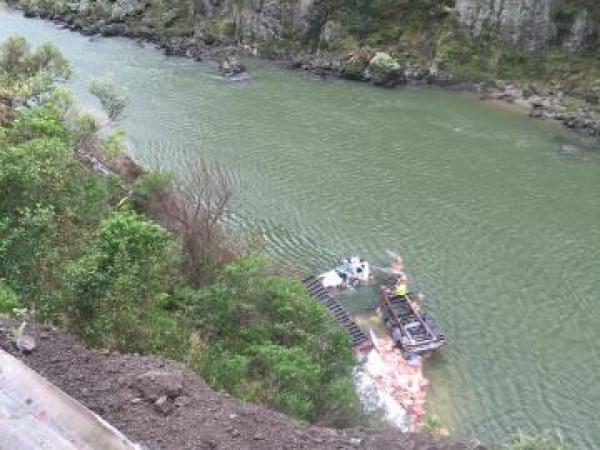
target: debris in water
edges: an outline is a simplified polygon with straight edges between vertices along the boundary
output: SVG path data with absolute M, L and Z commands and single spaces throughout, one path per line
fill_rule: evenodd
M 415 431 L 423 422 L 425 415 L 424 408 L 429 382 L 422 374 L 422 359 L 418 357 L 407 361 L 396 347 L 392 339 L 386 336 L 374 340 L 375 348 L 366 354 L 362 354 L 362 363 L 355 371 L 355 382 L 359 396 L 367 411 L 372 412 L 381 411 L 385 421 L 405 431 Z

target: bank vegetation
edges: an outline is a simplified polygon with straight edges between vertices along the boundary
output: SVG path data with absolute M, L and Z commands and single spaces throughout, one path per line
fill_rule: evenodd
M 94 117 L 79 108 L 72 96 L 56 82 L 70 77 L 71 66 L 54 46 L 47 44 L 32 50 L 24 38 L 14 37 L 0 46 L 0 313 L 26 313 L 27 320 L 50 323 L 76 333 L 89 347 L 161 355 L 186 363 L 216 389 L 226 391 L 245 401 L 260 403 L 303 420 L 337 426 L 354 425 L 361 413 L 350 375 L 355 362 L 347 335 L 334 324 L 323 307 L 309 297 L 299 282 L 274 271 L 253 238 L 227 227 L 233 193 L 225 170 L 206 162 L 191 162 L 187 180 L 178 180 L 171 174 L 143 170 L 122 153 L 122 133 L 112 133 Z M 123 96 L 111 94 L 111 85 L 102 81 L 91 88 L 105 106 L 115 106 Z M 110 116 L 116 119 L 120 110 L 108 108 Z

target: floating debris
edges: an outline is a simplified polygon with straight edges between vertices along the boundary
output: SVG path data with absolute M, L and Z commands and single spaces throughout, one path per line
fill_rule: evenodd
M 381 412 L 385 421 L 405 431 L 414 431 L 422 425 L 425 415 L 425 404 L 429 382 L 422 374 L 422 358 L 418 357 L 406 360 L 398 350 L 393 340 L 387 336 L 376 338 L 372 333 L 373 349 L 360 355 L 361 361 L 355 372 L 355 384 L 360 398 L 368 412 Z

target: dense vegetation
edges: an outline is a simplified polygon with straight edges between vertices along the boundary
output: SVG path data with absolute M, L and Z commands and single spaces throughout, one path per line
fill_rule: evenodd
M 332 323 L 324 308 L 309 298 L 298 281 L 270 272 L 268 265 L 250 246 L 226 246 L 228 234 L 220 222 L 225 212 L 223 190 L 227 187 L 212 180 L 209 169 L 195 173 L 195 190 L 180 189 L 170 175 L 151 173 L 130 180 L 105 171 L 101 174 L 91 170 L 92 162 L 118 160 L 119 134 L 101 138 L 95 118 L 79 110 L 67 91 L 56 86 L 55 81 L 70 76 L 69 64 L 53 46 L 45 45 L 32 52 L 24 38 L 12 38 L 0 46 L 0 314 L 27 308 L 29 320 L 48 321 L 76 332 L 87 344 L 98 347 L 164 355 L 185 362 L 218 389 L 224 389 L 245 400 L 259 402 L 299 418 L 342 426 L 354 423 L 360 410 L 350 377 L 355 362 L 347 336 Z M 92 89 L 115 118 L 124 97 L 112 94 L 106 83 L 96 82 Z M 159 207 L 166 195 L 169 210 Z

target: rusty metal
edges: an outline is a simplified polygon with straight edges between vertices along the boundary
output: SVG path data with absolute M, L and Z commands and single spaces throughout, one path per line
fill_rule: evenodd
M 371 340 L 356 323 L 345 309 L 340 303 L 322 284 L 315 276 L 311 276 L 301 281 L 307 289 L 310 295 L 326 307 L 334 318 L 344 326 L 351 340 L 352 346 L 356 349 L 362 349 L 371 345 Z

